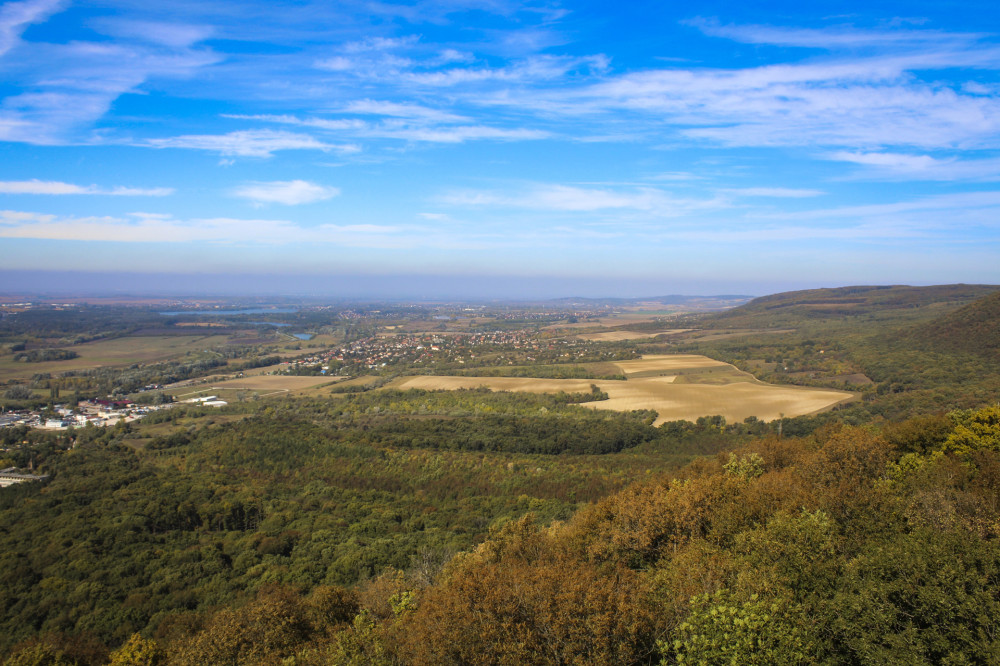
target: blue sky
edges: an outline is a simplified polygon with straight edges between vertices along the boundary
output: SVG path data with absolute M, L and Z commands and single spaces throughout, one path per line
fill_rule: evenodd
M 9 290 L 60 280 L 82 289 L 117 279 L 138 291 L 201 283 L 352 296 L 637 296 L 661 294 L 764 293 L 790 289 L 857 284 L 1000 283 L 1000 9 L 991 2 L 630 3 L 433 0 L 406 2 L 172 2 L 21 0 L 0 4 L 0 273 Z

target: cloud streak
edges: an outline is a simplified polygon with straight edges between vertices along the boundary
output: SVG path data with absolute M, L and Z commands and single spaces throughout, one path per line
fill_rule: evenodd
M 208 218 L 181 220 L 168 216 L 137 213 L 128 218 L 107 216 L 85 217 L 65 216 L 8 210 L 0 212 L 0 237 L 71 241 L 168 244 L 199 243 L 288 245 L 305 243 L 373 247 L 393 247 L 413 243 L 412 237 L 400 237 L 400 227 L 384 225 L 356 224 L 324 224 L 307 227 L 285 220 L 264 219 Z
M 235 196 L 248 199 L 258 204 L 276 203 L 291 206 L 318 202 L 330 199 L 339 195 L 340 189 L 333 187 L 320 185 L 302 180 L 287 181 L 257 182 L 244 185 L 237 188 L 232 192 Z
M 751 197 L 782 198 L 790 198 L 794 199 L 815 197 L 825 194 L 822 190 L 773 187 L 756 187 L 752 188 L 730 188 L 722 191 L 740 196 Z
M 451 118 L 446 114 L 439 114 L 422 107 L 366 103 L 353 109 L 354 113 L 390 115 L 395 117 L 385 121 L 373 123 L 354 118 L 331 119 L 312 117 L 302 118 L 290 115 L 229 116 L 235 119 L 254 120 L 263 122 L 313 128 L 325 133 L 342 134 L 357 140 L 376 138 L 428 143 L 462 143 L 479 140 L 516 141 L 547 139 L 550 135 L 547 131 L 522 128 L 507 128 L 478 125 L 457 125 L 446 122 Z
M 1000 180 L 1000 158 L 963 159 L 953 156 L 940 158 L 929 155 L 885 152 L 864 152 L 838 151 L 828 155 L 829 159 L 855 164 L 864 167 L 857 177 L 862 178 L 876 178 L 888 180 L 989 182 Z
M 716 210 L 728 207 L 726 203 L 717 198 L 705 199 L 679 198 L 659 189 L 650 187 L 622 188 L 599 188 L 547 183 L 534 183 L 509 191 L 483 190 L 454 190 L 437 197 L 438 203 L 453 206 L 470 208 L 525 209 L 543 211 L 575 213 L 592 213 L 622 211 L 637 211 L 656 217 L 673 217 L 696 211 Z
M 714 19 L 699 18 L 683 22 L 700 30 L 707 35 L 745 43 L 830 50 L 852 50 L 872 48 L 924 48 L 945 45 L 951 46 L 971 44 L 988 36 L 982 33 L 956 33 L 933 30 L 895 29 L 865 30 L 846 25 L 815 29 L 747 24 L 723 24 Z
M 20 43 L 19 58 L 15 65 L 7 68 L 8 81 L 20 87 L 21 92 L 5 98 L 0 108 L 0 140 L 59 145 L 70 141 L 81 128 L 87 129 L 108 113 L 114 101 L 124 94 L 135 91 L 152 79 L 182 79 L 221 60 L 220 55 L 194 45 L 209 34 L 208 29 L 157 22 L 141 22 L 104 19 L 93 22 L 92 27 L 106 30 L 113 40 Z M 59 7 L 60 3 L 38 1 L 12 4 L 31 5 L 35 11 L 32 20 L 39 20 Z M 7 40 L 10 49 L 11 22 L 0 16 L 0 49 Z
M 0 193 L 7 194 L 54 195 L 97 195 L 120 196 L 146 196 L 161 197 L 171 195 L 176 191 L 172 188 L 163 187 L 153 188 L 140 188 L 117 186 L 109 189 L 99 187 L 95 185 L 84 186 L 56 181 L 43 181 L 35 179 L 26 181 L 0 181 Z
M 26 0 L 19 2 L 9 2 L 0 7 L 0 59 L 20 43 L 20 36 L 29 25 L 44 21 L 52 14 L 60 10 L 64 3 L 63 0 Z
M 269 130 L 247 130 L 218 135 L 184 135 L 173 137 L 150 139 L 144 144 L 154 148 L 176 148 L 201 150 L 215 152 L 228 156 L 268 158 L 278 151 L 297 150 L 305 150 L 334 151 L 342 153 L 358 152 L 359 148 L 353 145 L 336 145 L 323 142 L 309 135 L 297 133 Z

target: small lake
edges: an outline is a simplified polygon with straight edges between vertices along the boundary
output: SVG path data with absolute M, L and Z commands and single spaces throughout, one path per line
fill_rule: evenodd
M 292 333 L 291 335 L 296 338 L 300 340 L 311 340 L 314 336 L 313 334 L 301 333 Z

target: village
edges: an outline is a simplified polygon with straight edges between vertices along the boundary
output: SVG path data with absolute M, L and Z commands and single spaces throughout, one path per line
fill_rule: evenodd
M 57 431 L 90 426 L 97 427 L 113 426 L 120 422 L 128 423 L 137 420 L 154 411 L 172 407 L 172 403 L 153 405 L 139 405 L 128 399 L 119 399 L 106 398 L 79 401 L 76 406 L 61 404 L 41 410 L 14 410 L 0 413 L 0 427 L 13 427 L 22 426 Z
M 530 363 L 565 363 L 569 361 L 592 361 L 621 356 L 620 350 L 613 352 L 601 349 L 592 342 L 570 339 L 544 339 L 530 331 L 493 331 L 473 333 L 382 334 L 361 339 L 339 348 L 317 352 L 282 362 L 283 372 L 290 374 L 341 374 L 404 365 L 424 368 L 437 364 L 456 365 L 490 365 L 497 366 Z

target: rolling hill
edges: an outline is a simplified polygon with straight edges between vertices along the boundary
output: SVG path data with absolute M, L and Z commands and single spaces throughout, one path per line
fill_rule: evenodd
M 970 353 L 995 357 L 1000 355 L 1000 291 L 996 291 L 991 294 L 975 301 L 914 330 L 909 336 L 917 343 L 935 350 Z

